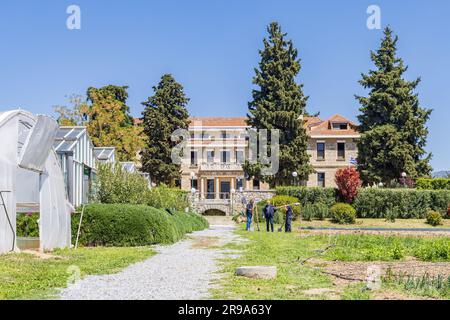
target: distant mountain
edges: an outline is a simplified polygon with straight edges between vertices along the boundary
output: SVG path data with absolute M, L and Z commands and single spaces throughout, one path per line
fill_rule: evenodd
M 449 176 L 450 176 L 450 171 L 439 171 L 432 173 L 432 177 L 435 178 L 445 178 Z

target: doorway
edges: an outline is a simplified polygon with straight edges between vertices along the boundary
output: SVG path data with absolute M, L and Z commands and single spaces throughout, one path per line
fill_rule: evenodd
M 220 198 L 223 199 L 228 199 L 230 198 L 231 182 L 229 181 L 221 181 L 220 184 Z

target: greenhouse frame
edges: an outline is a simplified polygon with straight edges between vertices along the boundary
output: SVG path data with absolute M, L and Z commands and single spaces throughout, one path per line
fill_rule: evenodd
M 62 171 L 56 154 L 52 147 L 53 142 L 58 130 L 58 125 L 55 120 L 47 116 L 41 115 L 36 116 L 29 112 L 19 109 L 0 113 L 0 134 L 2 138 L 2 148 L 0 148 L 0 253 L 18 251 L 17 224 L 17 213 L 24 212 L 30 213 L 32 212 L 39 213 L 39 238 L 37 238 L 37 247 L 42 251 L 65 247 L 69 247 L 71 243 L 71 213 L 73 208 L 68 201 L 64 188 L 64 181 Z
M 96 162 L 94 152 L 94 147 L 92 142 L 88 135 L 86 127 L 82 126 L 61 126 L 55 138 L 54 147 L 59 157 L 60 163 L 63 171 L 64 179 L 69 200 L 75 208 L 88 202 L 92 183 L 95 178 L 96 172 Z

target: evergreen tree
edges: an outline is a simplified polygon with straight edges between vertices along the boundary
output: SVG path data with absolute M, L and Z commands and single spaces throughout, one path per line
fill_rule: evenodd
M 246 175 L 269 183 L 273 186 L 292 183 L 292 172 L 298 172 L 298 180 L 307 180 L 309 174 L 313 172 L 307 152 L 307 143 L 308 139 L 302 116 L 307 114 L 305 109 L 308 97 L 303 94 L 302 89 L 303 85 L 296 83 L 295 78 L 301 69 L 300 61 L 297 57 L 297 52 L 291 40 L 285 40 L 286 34 L 282 32 L 277 22 L 272 22 L 267 29 L 269 35 L 268 39 L 263 39 L 264 49 L 259 51 L 261 58 L 259 69 L 255 69 L 256 74 L 252 82 L 259 87 L 252 92 L 253 101 L 249 102 L 248 124 L 255 129 L 280 129 L 280 137 L 279 171 L 273 176 L 261 176 L 261 164 L 250 164 L 247 160 L 243 166 Z
M 143 146 L 142 132 L 141 128 L 133 124 L 131 115 L 128 112 L 129 108 L 125 104 L 127 96 L 126 87 L 108 86 L 101 88 L 88 88 L 88 100 L 92 103 L 88 106 L 87 115 L 88 121 L 86 125 L 94 146 L 100 147 L 115 146 L 119 161 L 134 161 L 139 151 Z
M 154 95 L 149 97 L 147 101 L 142 103 L 145 108 L 143 112 L 143 119 L 144 133 L 146 140 L 146 147 L 141 151 L 142 159 L 142 168 L 144 172 L 150 173 L 154 182 L 158 184 L 163 183 L 169 185 L 173 185 L 175 179 L 181 178 L 180 165 L 172 163 L 171 154 L 173 147 L 178 143 L 171 140 L 171 134 L 177 129 L 188 129 L 189 123 L 189 115 L 186 106 L 189 100 L 184 93 L 182 85 L 178 83 L 170 74 L 166 74 L 161 77 L 159 84 L 155 87 L 153 87 Z
M 367 74 L 363 74 L 360 83 L 365 89 L 370 89 L 368 97 L 355 96 L 361 105 L 360 109 L 361 113 L 358 117 L 360 124 L 359 129 L 361 133 L 361 138 L 358 143 L 358 168 L 365 183 L 371 183 L 382 182 L 386 184 L 399 178 L 402 172 L 406 173 L 412 178 L 429 175 L 431 170 L 429 163 L 432 154 L 427 155 L 424 149 L 428 132 L 426 125 L 432 110 L 420 107 L 418 96 L 414 91 L 419 83 L 421 78 L 414 81 L 408 81 L 403 78 L 403 74 L 407 69 L 402 60 L 396 56 L 398 36 L 394 37 L 391 29 L 387 27 L 384 31 L 384 36 L 379 49 L 375 52 L 371 52 L 371 58 L 377 68 Z

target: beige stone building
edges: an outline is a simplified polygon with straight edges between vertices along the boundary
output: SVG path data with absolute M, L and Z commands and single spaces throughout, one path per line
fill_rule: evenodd
M 245 179 L 241 164 L 250 157 L 249 139 L 247 130 L 249 129 L 244 118 L 204 117 L 206 118 L 191 118 L 191 123 L 189 129 L 190 135 L 185 156 L 182 161 L 182 171 L 181 188 L 187 190 L 195 189 L 201 199 L 229 199 L 232 190 L 265 190 L 270 189 L 268 185 L 259 181 Z M 298 182 L 308 186 L 335 187 L 334 176 L 337 169 L 351 165 L 351 159 L 356 159 L 357 152 L 356 141 L 359 137 L 354 124 L 342 116 L 336 115 L 324 121 L 317 117 L 308 117 L 304 119 L 307 132 L 310 137 L 308 147 L 308 152 L 311 156 L 310 160 L 316 172 L 310 175 L 307 182 Z

